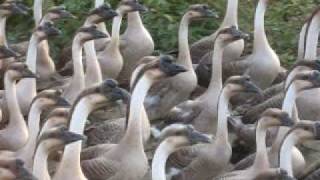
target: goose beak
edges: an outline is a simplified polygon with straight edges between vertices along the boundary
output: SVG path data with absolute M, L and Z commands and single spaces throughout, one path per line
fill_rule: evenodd
M 22 76 L 25 78 L 38 78 L 38 76 L 29 69 L 24 69 L 22 72 Z
M 70 103 L 65 99 L 61 97 L 58 97 L 57 104 L 56 102 L 57 106 L 68 107 L 70 106 Z
M 191 144 L 204 143 L 210 143 L 211 141 L 211 140 L 207 135 L 203 134 L 200 132 L 190 128 L 188 130 L 188 139 L 190 140 Z
M 206 18 L 207 17 L 219 18 L 219 17 L 218 13 L 212 10 L 208 9 L 207 9 L 202 12 Z
M 118 100 L 123 100 L 130 99 L 130 94 L 125 90 L 121 88 L 115 87 L 117 88 L 113 88 L 111 94 L 111 101 L 115 101 L 114 102 Z
M 115 10 L 111 9 L 106 12 L 104 17 L 106 17 L 104 18 L 108 20 L 111 19 L 119 15 Z
M 47 31 L 47 36 L 57 36 L 62 34 L 62 32 L 58 29 L 54 27 L 50 27 Z
M 62 135 L 63 139 L 66 144 L 68 144 L 82 140 L 85 140 L 85 137 L 82 135 L 68 131 L 64 131 Z
M 68 18 L 77 19 L 77 17 L 73 15 L 73 14 L 65 10 L 63 12 L 62 10 L 60 14 L 61 18 Z
M 144 6 L 143 5 L 138 3 L 133 3 L 135 4 L 132 4 L 133 11 L 146 12 L 149 10 Z
M 2 47 L 0 47 L 0 51 L 1 51 L 0 55 L 0 59 L 3 59 L 13 57 L 17 57 L 18 55 L 12 50 L 11 49 L 4 46 Z
M 108 36 L 106 34 L 98 30 L 95 30 L 91 32 L 91 34 L 94 40 L 95 39 L 105 38 Z
M 294 124 L 293 120 L 289 117 L 288 113 L 285 113 L 281 114 L 281 118 L 280 116 L 281 122 L 281 126 L 285 126 L 290 127 L 294 125 Z
M 245 82 L 245 85 L 244 86 L 246 91 L 259 94 L 260 95 L 262 95 L 262 90 L 253 83 L 250 81 L 249 82 Z
M 316 140 L 320 140 L 320 123 L 318 122 L 317 121 L 314 125 L 314 135 Z

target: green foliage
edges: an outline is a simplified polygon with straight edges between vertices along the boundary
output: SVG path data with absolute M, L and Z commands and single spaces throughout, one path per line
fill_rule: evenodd
M 184 1 L 178 0 L 143 0 L 143 3 L 151 10 L 147 13 L 143 14 L 144 23 L 151 33 L 156 43 L 156 49 L 165 52 L 177 48 L 177 36 L 180 19 L 190 4 L 199 3 L 206 3 L 220 14 L 220 18 L 216 19 L 209 19 L 198 22 L 192 23 L 190 27 L 190 44 L 204 36 L 211 34 L 217 29 L 223 18 L 226 6 L 226 0 L 217 0 L 213 1 L 205 0 L 188 0 Z M 295 60 L 299 32 L 305 18 L 308 17 L 320 2 L 320 0 L 285 0 L 271 1 L 271 3 L 266 14 L 265 24 L 268 38 L 272 46 L 279 55 L 282 62 L 285 66 L 291 63 Z M 87 12 L 93 7 L 93 0 L 45 0 L 44 10 L 54 4 L 57 5 L 64 4 L 68 10 L 79 18 L 76 20 L 66 20 L 58 23 L 58 27 L 63 30 L 63 36 L 50 41 L 53 46 L 54 55 L 60 52 L 60 49 L 70 44 L 75 31 L 83 22 Z M 9 19 L 9 23 L 8 32 L 10 41 L 15 42 L 28 39 L 33 28 L 34 24 L 31 14 L 29 17 L 15 17 Z M 239 15 L 239 20 L 240 28 L 244 31 L 252 34 L 253 26 L 253 18 L 257 0 L 240 0 Z M 112 0 L 109 2 L 114 8 L 120 0 Z M 33 0 L 24 0 L 31 8 Z M 107 22 L 109 29 L 111 22 Z

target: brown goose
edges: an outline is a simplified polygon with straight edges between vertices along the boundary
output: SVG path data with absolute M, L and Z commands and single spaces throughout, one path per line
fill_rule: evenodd
M 128 122 L 128 127 L 126 132 L 120 143 L 116 145 L 107 152 L 91 160 L 82 161 L 82 168 L 86 176 L 90 179 L 124 179 L 141 180 L 147 172 L 148 168 L 148 163 L 146 155 L 144 151 L 142 136 L 142 127 L 141 110 L 143 106 L 143 102 L 145 97 L 153 83 L 162 79 L 174 76 L 187 70 L 183 67 L 172 62 L 172 57 L 165 56 L 161 56 L 160 61 L 156 60 L 147 65 L 150 67 L 138 81 L 134 88 L 130 104 L 130 108 Z M 127 163 L 129 161 L 132 163 Z
M 80 134 L 83 134 L 86 120 L 91 112 L 97 108 L 106 107 L 104 106 L 109 105 L 120 99 L 123 99 L 125 95 L 124 90 L 117 87 L 117 83 L 112 80 L 105 80 L 101 85 L 92 87 L 83 91 L 78 97 L 73 105 L 71 111 L 69 131 Z M 80 154 L 82 146 L 81 147 L 82 141 L 81 141 L 67 145 L 64 151 L 61 162 L 53 178 L 57 180 L 66 179 L 72 179 L 77 180 L 86 178 L 82 172 L 80 164 Z
M 56 108 L 55 108 L 51 111 L 50 112 L 45 118 L 45 122 L 42 127 L 40 132 L 39 135 L 40 136 L 47 130 L 51 129 L 51 128 L 64 125 L 65 126 L 67 126 L 69 123 L 69 115 L 70 107 L 58 107 Z
M 42 25 L 37 27 L 33 33 L 30 40 L 26 59 L 26 63 L 30 69 L 33 73 L 36 73 L 37 47 L 38 45 L 41 41 L 46 39 L 51 36 L 55 36 L 60 34 L 59 30 L 55 28 L 51 22 L 47 22 Z M 24 79 L 20 81 L 19 81 L 17 85 L 17 96 L 19 104 L 20 107 L 23 114 L 27 114 L 32 100 L 36 95 L 36 79 Z M 28 89 L 28 91 L 24 90 Z
M 83 136 L 75 133 L 69 132 L 67 128 L 63 126 L 53 128 L 46 131 L 38 138 L 38 144 L 36 152 L 34 158 L 33 174 L 40 180 L 51 180 L 51 178 L 48 171 L 48 158 L 50 154 L 55 152 L 61 149 L 65 146 L 71 143 L 81 140 L 85 139 L 84 138 Z
M 166 175 L 165 171 L 166 167 L 166 161 L 170 154 L 182 147 L 188 146 L 200 143 L 209 143 L 210 139 L 205 135 L 197 131 L 190 125 L 177 124 L 173 124 L 163 129 L 160 135 L 160 139 L 162 140 L 161 144 L 158 146 L 155 152 L 152 163 L 152 180 L 166 180 Z
M 182 102 L 187 100 L 197 85 L 197 80 L 195 72 L 194 72 L 190 56 L 188 40 L 188 29 L 191 22 L 196 20 L 200 18 L 209 17 L 213 16 L 214 14 L 207 5 L 199 4 L 191 5 L 188 10 L 183 16 L 180 24 L 179 33 L 179 53 L 177 63 L 186 67 L 189 70 L 174 77 L 164 81 L 162 81 L 154 85 L 148 94 L 148 95 L 144 104 L 150 121 L 161 118 L 172 108 L 178 104 Z
M 267 149 L 266 144 L 266 133 L 267 129 L 271 127 L 282 126 L 292 126 L 294 123 L 287 113 L 277 109 L 269 109 L 263 113 L 262 116 L 258 122 L 256 133 L 256 139 L 257 153 L 256 153 L 253 165 L 244 170 L 232 171 L 218 177 L 212 179 L 217 180 L 259 180 L 266 179 L 263 174 L 268 174 L 268 172 L 273 171 L 270 166 L 268 159 Z
M 220 30 L 225 28 L 227 27 L 234 26 L 238 29 L 238 0 L 228 0 L 227 3 L 227 7 L 224 19 L 221 25 L 220 26 L 216 31 L 216 32 L 209 36 L 205 37 L 200 40 L 196 42 L 191 46 L 190 50 L 192 61 L 194 64 L 198 64 L 203 56 L 204 56 L 211 51 L 214 47 L 214 43 L 217 36 Z M 226 45 L 225 51 L 223 55 L 223 62 L 227 62 L 236 60 L 236 59 L 240 58 L 244 48 L 244 41 L 245 40 L 241 39 L 239 40 L 234 42 L 227 46 Z M 208 60 L 210 62 L 211 60 L 212 59 Z
M 120 50 L 124 60 L 123 68 L 118 78 L 120 84 L 129 84 L 130 78 L 135 66 L 139 62 L 142 57 L 148 56 L 152 54 L 154 50 L 154 43 L 150 33 L 145 27 L 140 16 L 140 12 L 130 12 L 127 16 L 128 20 L 127 23 L 127 27 L 125 31 L 120 38 Z M 122 0 L 122 2 L 138 2 L 138 0 Z
M 255 83 L 261 88 L 264 89 L 270 86 L 277 76 L 281 70 L 280 63 L 279 59 L 277 55 L 271 47 L 269 43 L 265 32 L 264 23 L 264 18 L 267 7 L 270 0 L 259 0 L 258 7 L 257 5 L 254 23 L 254 33 L 253 52 L 248 56 L 244 59 L 240 61 L 235 61 L 231 62 L 226 65 L 224 73 L 226 73 L 229 75 L 242 74 L 244 73 L 250 76 Z M 208 61 L 202 61 L 198 67 L 202 69 L 197 70 L 197 72 L 205 72 L 209 69 L 205 67 Z M 201 78 L 201 74 L 197 74 L 199 78 Z M 204 79 L 208 79 L 205 76 Z
M 218 104 L 219 95 L 222 88 L 222 68 L 221 70 L 222 62 L 222 57 L 225 47 L 231 43 L 247 36 L 246 35 L 233 26 L 228 28 L 222 29 L 216 37 L 215 48 L 213 53 L 212 64 L 214 71 L 212 75 L 210 85 L 206 92 L 205 92 L 199 97 L 194 100 L 188 100 L 178 105 L 172 109 L 166 119 L 179 122 L 192 123 L 196 129 L 204 133 L 208 133 L 213 134 L 216 132 L 216 127 L 218 116 L 217 108 Z

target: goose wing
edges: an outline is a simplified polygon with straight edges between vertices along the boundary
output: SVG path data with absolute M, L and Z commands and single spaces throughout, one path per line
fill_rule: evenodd
M 81 162 L 81 166 L 84 174 L 88 179 L 108 179 L 116 175 L 117 171 L 120 167 L 118 163 L 119 162 L 99 157 L 101 158 L 96 158 L 89 160 L 85 160 Z

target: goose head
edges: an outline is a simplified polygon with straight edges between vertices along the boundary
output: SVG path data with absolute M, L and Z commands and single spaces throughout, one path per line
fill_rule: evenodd
M 36 178 L 24 167 L 24 163 L 22 160 L 13 158 L 8 158 L 4 159 L 3 156 L 0 160 L 0 171 L 7 170 L 8 170 L 13 174 L 15 178 L 12 179 L 30 180 L 36 180 Z M 2 175 L 1 173 L 0 177 Z M 8 173 L 7 175 L 9 175 Z
M 76 18 L 75 16 L 66 10 L 65 6 L 55 6 L 51 8 L 50 8 L 47 13 L 46 15 L 48 19 L 48 20 L 53 21 L 64 18 Z
M 92 25 L 92 26 L 85 27 L 81 27 L 78 31 L 76 36 L 78 37 L 76 38 L 79 38 L 81 43 L 83 44 L 88 41 L 96 39 L 105 38 L 108 36 L 104 33 L 98 30 L 97 26 L 96 25 Z
M 37 103 L 36 104 L 43 109 L 46 109 L 54 106 L 58 106 L 67 107 L 71 105 L 62 97 L 61 98 L 62 92 L 63 91 L 57 90 L 53 90 L 47 89 L 49 90 L 45 90 L 37 94 L 37 95 L 33 100 L 31 104 Z
M 294 70 L 295 69 L 299 67 L 307 67 L 313 70 L 317 70 L 320 71 L 320 60 L 312 60 L 314 61 L 306 60 L 300 60 L 296 62 L 290 69 L 288 73 L 288 74 Z
M 17 3 L 13 1 L 7 1 L 3 3 L 0 6 L 0 15 L 3 16 L 7 17 L 11 15 L 23 14 L 27 14 L 27 10 L 26 12 L 27 7 L 23 4 L 19 2 L 20 3 Z
M 89 17 L 88 17 L 93 24 L 97 24 L 106 20 L 110 20 L 119 14 L 114 10 L 113 10 L 109 4 L 104 4 L 100 6 L 99 7 L 94 9 L 89 12 Z
M 297 85 L 296 87 L 298 91 L 306 90 L 314 88 L 316 88 L 320 87 L 320 72 L 316 70 L 310 70 L 312 71 L 307 70 L 306 71 L 302 71 L 297 73 L 292 79 L 290 83 L 290 84 L 294 83 Z
M 57 121 L 62 122 L 59 120 L 63 119 L 67 119 L 69 116 L 70 107 L 57 107 L 50 111 L 51 112 L 47 115 L 45 119 L 52 121 Z
M 44 148 L 51 151 L 53 149 L 57 150 L 64 147 L 65 145 L 78 141 L 83 140 L 85 139 L 83 135 L 78 134 L 68 131 L 68 128 L 64 126 L 60 126 L 49 129 L 45 132 L 42 133 L 38 140 L 38 144 L 42 143 L 41 144 L 46 147 Z
M 279 109 L 275 108 L 268 108 L 261 116 L 260 122 L 262 120 L 264 125 L 269 127 L 272 126 L 285 126 L 290 127 L 294 125 L 294 121 L 289 117 L 289 114 Z
M 10 77 L 11 80 L 15 81 L 19 80 L 23 78 L 35 78 L 37 77 L 28 67 L 25 63 L 19 62 L 15 62 L 13 63 L 12 63 L 8 66 L 6 71 L 6 75 Z
M 262 90 L 254 84 L 251 80 L 249 76 L 232 76 L 225 82 L 224 89 L 227 89 L 231 94 L 231 96 L 240 92 L 248 92 L 261 94 Z
M 213 17 L 218 18 L 218 14 L 214 11 L 209 9 L 209 6 L 206 4 L 195 4 L 190 6 L 186 14 L 187 17 L 191 20 L 196 20 L 209 17 Z
M 210 143 L 211 141 L 211 139 L 206 135 L 194 129 L 192 125 L 178 124 L 171 124 L 162 130 L 159 138 L 161 139 L 159 140 L 170 139 L 169 141 L 178 146 L 185 145 L 193 145 L 199 143 Z
M 287 134 L 287 136 L 290 134 L 294 134 L 297 138 L 298 136 L 299 141 L 310 140 L 320 140 L 320 124 L 319 122 L 302 120 L 302 121 L 297 123 L 293 128 L 291 128 Z
M 122 0 L 119 4 L 118 9 L 117 7 L 117 11 L 123 15 L 131 12 L 137 12 L 135 11 L 143 12 L 147 11 L 147 8 L 141 4 L 136 0 Z
M 249 37 L 249 35 L 241 31 L 235 26 L 231 26 L 231 27 L 224 28 L 219 31 L 217 35 L 216 40 L 218 43 L 219 41 L 222 46 L 225 46 L 233 42 L 241 39 L 245 39 Z
M 48 21 L 49 22 L 45 22 L 44 24 L 37 27 L 34 33 L 38 37 L 39 41 L 41 41 L 48 38 L 49 37 L 56 36 L 61 34 L 61 31 L 55 27 L 54 26 L 52 22 Z
M 17 57 L 17 55 L 14 51 L 9 48 L 5 46 L 0 46 L 0 59 L 4 59 L 12 57 Z

